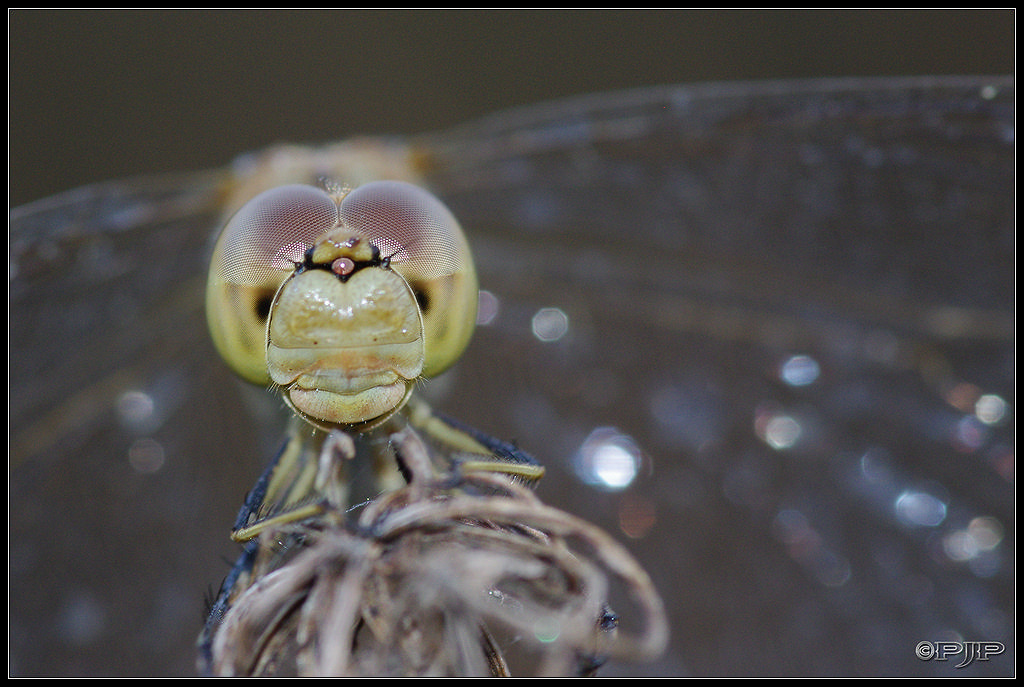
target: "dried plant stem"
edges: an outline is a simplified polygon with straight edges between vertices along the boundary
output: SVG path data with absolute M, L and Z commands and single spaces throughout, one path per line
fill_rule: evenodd
M 656 658 L 664 649 L 668 632 L 662 603 L 649 577 L 624 548 L 601 529 L 542 503 L 535 494 L 508 476 L 488 470 L 440 475 L 415 431 L 394 434 L 395 445 L 411 476 L 407 486 L 384 494 L 366 504 L 352 524 L 341 526 L 338 518 L 323 517 L 287 524 L 261 534 L 261 550 L 252 572 L 253 583 L 238 594 L 212 639 L 213 673 L 221 675 L 259 675 L 289 673 L 304 675 L 506 675 L 520 670 L 509 658 L 509 651 L 525 656 L 523 670 L 546 676 L 585 674 L 608 657 L 642 662 Z M 619 627 L 607 609 L 613 588 L 622 591 L 630 606 L 630 631 Z

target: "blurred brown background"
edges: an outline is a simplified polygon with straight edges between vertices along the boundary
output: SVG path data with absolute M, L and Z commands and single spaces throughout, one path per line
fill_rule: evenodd
M 1009 11 L 754 12 L 492 11 L 300 11 L 14 11 L 9 12 L 9 203 L 15 205 L 85 183 L 132 174 L 222 166 L 239 153 L 280 141 L 318 142 L 359 134 L 423 132 L 443 128 L 495 110 L 572 94 L 677 82 L 842 76 L 1011 73 L 1014 68 L 1014 14 Z

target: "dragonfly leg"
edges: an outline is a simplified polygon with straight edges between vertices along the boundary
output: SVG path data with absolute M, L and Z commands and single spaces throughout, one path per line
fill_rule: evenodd
M 231 536 L 234 541 L 246 541 L 258 536 L 260 532 L 328 512 L 344 512 L 348 497 L 347 482 L 344 475 L 345 464 L 357 455 L 352 435 L 335 428 L 325 435 L 320 443 L 305 441 L 296 434 L 292 435 L 247 498 Z M 280 503 L 280 508 L 275 512 L 268 512 L 267 503 Z
M 410 424 L 424 434 L 429 441 L 453 455 L 452 466 L 460 472 L 494 472 L 508 475 L 532 484 L 544 476 L 544 467 L 530 455 L 512 444 L 502 441 L 461 422 L 436 412 L 421 402 L 410 402 L 408 416 Z

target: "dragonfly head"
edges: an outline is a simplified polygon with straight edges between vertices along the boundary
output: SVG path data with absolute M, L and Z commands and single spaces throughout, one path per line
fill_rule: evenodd
M 228 221 L 215 246 L 207 287 L 207 319 L 218 351 L 237 374 L 254 383 L 279 385 L 287 401 L 304 419 L 319 426 L 360 425 L 382 421 L 406 402 L 418 377 L 436 375 L 455 362 L 468 343 L 476 318 L 477 284 L 468 246 L 456 220 L 442 203 L 422 189 L 400 182 L 374 182 L 348 192 L 331 193 L 316 187 L 296 185 L 272 189 L 251 200 Z

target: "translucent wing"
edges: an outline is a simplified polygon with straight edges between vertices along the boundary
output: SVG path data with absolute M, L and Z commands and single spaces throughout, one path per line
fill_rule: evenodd
M 193 627 L 201 616 L 210 566 L 235 552 L 207 529 L 231 520 L 252 480 L 251 470 L 268 455 L 259 440 L 261 425 L 246 418 L 245 390 L 217 360 L 204 321 L 202 296 L 212 231 L 221 220 L 222 174 L 113 183 L 81 189 L 14 210 L 11 218 L 10 345 L 10 492 L 12 672 L 34 674 L 192 672 Z
M 498 302 L 461 363 L 424 390 L 448 414 L 523 446 L 549 468 L 538 492 L 548 502 L 621 534 L 661 588 L 672 615 L 673 646 L 664 664 L 639 670 L 669 674 L 874 673 L 950 675 L 951 665 L 916 659 L 916 642 L 956 637 L 1006 642 L 1007 653 L 955 674 L 1007 674 L 1012 670 L 1013 514 L 1013 81 L 993 79 L 932 80 L 683 87 L 594 96 L 499 115 L 451 132 L 410 141 L 417 167 L 469 234 L 481 284 Z M 249 400 L 268 397 L 235 384 L 208 344 L 200 305 L 205 253 L 221 198 L 239 182 L 225 172 L 154 187 L 134 183 L 89 189 L 12 217 L 11 348 L 11 651 L 13 672 L 144 673 L 191 671 L 202 612 L 196 584 L 216 585 L 235 551 L 225 537 L 239 505 L 273 448 L 258 439 L 277 432 Z M 642 456 L 627 489 L 581 487 L 581 448 L 609 438 Z M 544 341 L 532 333 L 536 314 L 561 313 L 564 334 Z
M 480 399 L 448 411 L 533 447 L 552 474 L 560 463 L 569 481 L 580 472 L 584 441 L 597 425 L 608 424 L 637 441 L 646 458 L 631 489 L 611 494 L 565 489 L 559 505 L 636 536 L 638 554 L 672 598 L 674 656 L 665 671 L 704 674 L 951 674 L 949 664 L 921 662 L 911 650 L 916 642 L 951 636 L 1012 642 L 1013 528 L 1014 250 L 1013 87 L 1005 81 L 877 82 L 867 88 L 825 83 L 664 89 L 564 104 L 483 123 L 439 142 L 435 185 L 473 233 L 482 287 L 498 294 L 500 315 L 475 339 L 480 351 L 457 370 L 479 390 Z M 562 310 L 569 324 L 566 334 L 555 343 L 535 341 L 527 353 L 509 342 L 528 340 L 533 318 L 547 307 Z M 1007 674 L 1008 664 L 995 661 L 970 667 L 979 674 Z M 508 420 L 495 429 L 495 412 Z

